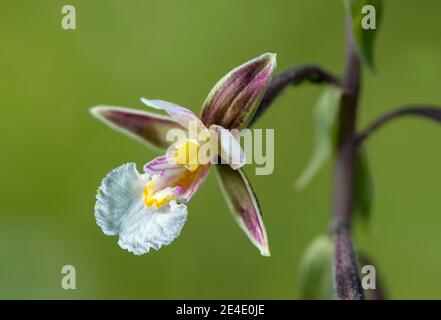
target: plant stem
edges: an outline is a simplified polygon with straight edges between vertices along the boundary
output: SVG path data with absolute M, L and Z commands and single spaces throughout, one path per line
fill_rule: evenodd
M 333 200 L 333 209 L 334 241 L 335 245 L 334 256 L 334 280 L 336 295 L 336 299 L 363 299 L 363 294 L 358 273 L 357 263 L 351 239 L 351 222 L 352 218 L 355 174 L 356 142 L 356 128 L 357 108 L 361 82 L 361 68 L 352 33 L 351 19 L 347 13 L 345 24 L 346 32 L 346 69 L 343 81 L 343 90 L 340 108 L 339 119 L 338 138 L 334 171 Z
M 343 81 L 343 92 L 340 106 L 338 138 L 334 172 L 333 206 L 334 222 L 334 242 L 335 246 L 334 255 L 334 280 L 336 299 L 352 299 L 359 300 L 363 299 L 363 293 L 358 272 L 357 261 L 351 239 L 351 224 L 353 207 L 356 146 L 355 141 L 358 98 L 360 93 L 361 77 L 360 59 L 358 58 L 352 33 L 351 17 L 347 13 L 345 26 L 346 32 L 345 40 L 346 44 L 346 69 Z
M 365 130 L 358 134 L 357 139 L 357 144 L 360 144 L 374 132 L 379 128 L 390 121 L 396 118 L 407 115 L 420 117 L 428 119 L 441 123 L 441 107 L 433 106 L 405 106 L 386 113 L 382 115 L 373 121 Z
M 346 35 L 347 57 L 346 72 L 343 81 L 343 91 L 341 101 L 339 116 L 339 122 L 334 181 L 334 218 L 343 223 L 349 226 L 351 221 L 352 203 L 352 195 L 354 179 L 355 142 L 355 136 L 357 107 L 361 80 L 360 62 L 355 49 L 355 45 L 352 38 L 352 32 L 350 22 L 347 22 Z
M 357 109 L 361 85 L 361 63 L 357 53 L 353 37 L 350 13 L 346 13 L 345 27 L 346 51 L 346 67 L 343 81 L 320 67 L 313 65 L 302 65 L 287 70 L 271 81 L 251 123 L 250 126 L 263 114 L 273 101 L 288 85 L 297 85 L 305 81 L 316 83 L 328 83 L 339 87 L 343 90 L 340 106 L 338 135 L 334 170 L 333 193 L 333 235 L 335 244 L 333 269 L 335 290 L 337 299 L 364 299 L 358 272 L 357 261 L 351 238 L 351 227 L 355 179 L 355 166 L 358 138 L 356 131 Z
M 340 225 L 334 233 L 334 244 L 335 248 L 334 253 L 334 259 L 333 270 L 335 278 L 334 280 L 335 288 L 336 298 L 340 300 L 363 300 L 363 291 L 359 277 L 357 265 L 357 260 L 352 246 L 351 239 L 350 230 L 343 225 Z
M 254 124 L 257 119 L 264 113 L 271 104 L 283 91 L 288 85 L 298 85 L 306 81 L 317 84 L 328 83 L 333 84 L 339 87 L 342 85 L 340 79 L 324 69 L 316 65 L 306 64 L 297 66 L 296 66 L 286 70 L 280 74 L 271 81 L 259 106 L 250 125 Z

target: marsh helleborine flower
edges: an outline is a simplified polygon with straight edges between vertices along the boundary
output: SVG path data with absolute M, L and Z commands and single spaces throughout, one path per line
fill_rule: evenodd
M 211 91 L 203 105 L 201 119 L 184 107 L 164 101 L 142 99 L 143 103 L 151 107 L 164 110 L 170 117 L 162 116 L 154 113 L 109 106 L 98 106 L 91 109 L 93 115 L 115 129 L 157 148 L 168 148 L 167 155 L 159 156 L 144 166 L 144 173 L 138 173 L 135 163 L 127 163 L 111 171 L 103 180 L 98 190 L 95 212 L 97 223 L 106 235 L 119 235 L 119 246 L 138 255 L 146 253 L 152 248 L 158 250 L 161 246 L 170 244 L 179 234 L 187 219 L 187 203 L 203 182 L 208 174 L 212 164 L 189 163 L 187 153 L 183 160 L 181 155 L 191 147 L 200 148 L 198 141 L 186 139 L 170 146 L 171 142 L 166 140 L 166 134 L 171 129 L 179 129 L 188 130 L 191 123 L 196 124 L 201 131 L 213 126 L 221 134 L 230 135 L 228 129 L 243 129 L 249 124 L 259 104 L 276 64 L 275 54 L 266 53 L 234 69 L 220 80 Z M 256 198 L 247 179 L 240 168 L 240 159 L 234 159 L 234 153 L 227 153 L 227 164 L 216 165 L 221 186 L 230 208 L 239 225 L 258 248 L 262 255 L 270 256 L 267 237 Z M 172 152 L 174 161 L 169 161 Z M 222 138 L 219 145 L 222 149 Z M 241 148 L 237 143 L 236 148 Z

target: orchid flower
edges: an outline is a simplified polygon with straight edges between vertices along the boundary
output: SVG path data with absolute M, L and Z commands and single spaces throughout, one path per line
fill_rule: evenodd
M 102 181 L 96 197 L 95 212 L 96 221 L 106 235 L 119 236 L 119 246 L 135 254 L 140 255 L 169 244 L 179 235 L 187 219 L 187 204 L 204 181 L 213 165 L 194 161 L 194 151 L 198 151 L 203 145 L 197 140 L 186 138 L 172 144 L 167 138 L 167 133 L 172 129 L 189 130 L 192 125 L 196 125 L 197 130 L 206 132 L 211 127 L 219 134 L 218 139 L 222 151 L 214 156 L 225 158 L 224 164 L 216 165 L 219 179 L 223 192 L 236 221 L 264 257 L 270 255 L 266 231 L 255 195 L 246 177 L 240 168 L 244 163 L 243 153 L 238 142 L 226 149 L 225 140 L 234 140 L 229 130 L 246 128 L 253 116 L 271 77 L 276 64 L 275 54 L 266 53 L 232 70 L 215 85 L 204 102 L 200 119 L 187 108 L 166 101 L 141 99 L 147 106 L 165 111 L 169 117 L 153 113 L 112 106 L 98 106 L 91 109 L 91 113 L 97 118 L 117 130 L 149 145 L 161 149 L 168 148 L 166 153 L 145 164 L 143 173 L 138 172 L 135 163 L 126 163 L 110 171 Z

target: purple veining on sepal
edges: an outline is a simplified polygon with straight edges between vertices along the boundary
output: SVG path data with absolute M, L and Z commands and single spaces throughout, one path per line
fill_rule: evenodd
M 217 124 L 227 128 L 242 128 L 246 126 L 254 113 L 257 105 L 263 94 L 269 81 L 276 64 L 275 54 L 266 53 L 237 67 L 225 76 L 215 85 L 204 103 L 201 117 L 202 121 L 207 127 L 213 124 Z
M 266 230 L 262 219 L 258 203 L 254 193 L 245 175 L 241 169 L 233 170 L 229 165 L 217 165 L 219 181 L 224 195 L 231 211 L 235 219 L 239 225 L 244 231 L 255 246 L 259 249 L 261 254 L 265 256 L 270 256 L 269 248 Z
M 242 219 L 247 229 L 255 240 L 259 243 L 261 247 L 264 247 L 266 244 L 265 236 L 263 231 L 261 227 L 261 222 L 259 218 L 254 210 L 244 209 L 243 210 L 241 214 Z
M 226 114 L 226 118 L 230 117 L 235 120 L 227 126 L 234 128 L 243 128 L 247 126 L 255 113 L 271 77 L 275 64 L 269 64 L 264 67 L 233 101 L 232 106 L 228 111 L 231 112 L 231 115 Z
M 155 114 L 137 110 L 119 107 L 105 106 L 98 106 L 91 109 L 91 113 L 98 119 L 110 126 L 110 127 L 151 146 L 163 149 L 167 148 L 172 143 L 166 140 L 167 132 L 171 129 L 183 129 L 182 126 L 170 118 Z

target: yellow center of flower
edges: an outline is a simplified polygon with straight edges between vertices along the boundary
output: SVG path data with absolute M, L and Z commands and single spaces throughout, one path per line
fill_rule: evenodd
M 157 189 L 157 185 L 160 179 L 158 175 L 154 175 L 151 180 L 147 183 L 143 193 L 144 195 L 144 201 L 146 206 L 151 207 L 159 208 L 168 203 L 176 197 L 175 193 L 173 192 L 173 188 L 167 187 L 158 191 L 154 190 Z
M 177 146 L 175 153 L 175 160 L 176 164 L 183 166 L 190 171 L 195 171 L 199 167 L 198 158 L 200 146 L 197 140 L 187 139 Z
M 203 169 L 198 162 L 198 157 L 200 146 L 196 140 L 186 139 L 177 146 L 174 155 L 173 161 L 178 165 L 185 167 L 189 172 L 185 173 L 170 186 L 164 186 L 159 175 L 153 175 L 150 181 L 147 183 L 143 193 L 145 206 L 159 208 L 176 198 L 176 188 L 184 188 L 189 181 L 191 182 L 193 178 L 199 171 L 195 171 L 199 168 Z

